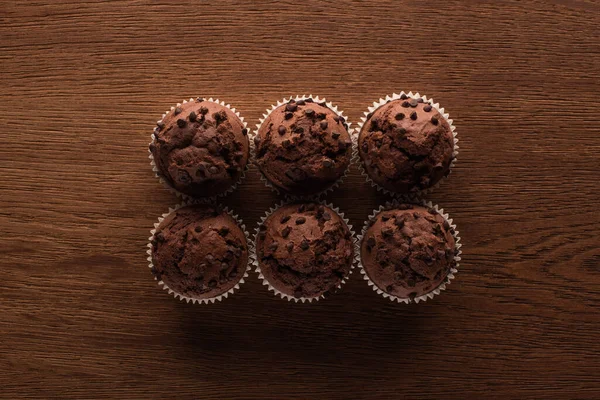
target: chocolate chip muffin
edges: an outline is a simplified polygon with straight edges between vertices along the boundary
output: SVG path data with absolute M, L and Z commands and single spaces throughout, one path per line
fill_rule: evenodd
M 435 107 L 419 98 L 415 100 L 404 95 L 399 99 L 388 102 L 369 114 L 360 132 L 358 142 L 359 154 L 366 172 L 376 184 L 390 191 L 404 194 L 418 192 L 432 187 L 445 176 L 449 175 L 454 147 L 454 137 L 449 123 Z
M 257 165 L 262 173 L 271 184 L 285 192 L 295 195 L 310 195 L 318 193 L 332 186 L 344 173 L 350 163 L 352 154 L 352 142 L 345 119 L 329 108 L 325 102 L 315 103 L 312 98 L 293 100 L 276 108 L 265 118 L 255 137 Z
M 210 197 L 225 193 L 229 189 L 239 180 L 247 164 L 249 156 L 249 142 L 246 128 L 238 116 L 230 109 L 214 102 L 199 98 L 194 101 L 185 102 L 167 113 L 165 117 L 157 123 L 154 133 L 155 138 L 150 145 L 150 151 L 154 159 L 158 173 L 171 187 L 186 195 L 198 198 Z
M 457 251 L 452 228 L 444 218 L 433 209 L 429 209 L 422 206 L 407 204 L 402 204 L 380 211 L 368 228 L 361 242 L 361 259 L 364 270 L 370 280 L 385 293 L 399 298 L 410 299 L 429 293 L 438 287 L 446 278 L 456 263 L 454 257 Z
M 259 228 L 256 245 L 257 257 L 262 274 L 271 286 L 286 295 L 298 298 L 315 298 L 334 291 L 349 274 L 353 260 L 353 239 L 349 228 L 339 215 L 330 208 L 316 203 L 287 204 L 273 212 Z
M 196 299 L 210 299 L 225 293 L 236 285 L 244 276 L 248 263 L 248 249 L 245 235 L 234 218 L 218 207 L 206 205 L 192 205 L 182 207 L 172 212 L 161 222 L 152 238 L 151 254 L 153 266 L 152 271 L 158 280 L 162 280 L 169 288 L 181 295 Z

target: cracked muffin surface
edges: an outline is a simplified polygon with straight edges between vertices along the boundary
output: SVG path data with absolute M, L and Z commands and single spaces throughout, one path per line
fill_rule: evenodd
M 352 155 L 352 143 L 346 121 L 327 106 L 325 102 L 317 103 L 310 98 L 301 100 L 291 100 L 273 110 L 261 125 L 255 138 L 257 164 L 261 172 L 272 185 L 288 193 L 299 195 L 310 195 L 326 190 L 342 177 L 349 165 Z
M 419 205 L 401 204 L 382 210 L 370 223 L 361 243 L 361 259 L 364 270 L 372 282 L 385 293 L 401 298 L 413 298 L 430 292 L 441 284 L 456 264 L 454 257 L 457 251 L 453 234 L 453 229 L 445 219 L 434 210 Z
M 407 193 L 416 192 L 430 188 L 449 174 L 454 151 L 454 137 L 449 123 L 436 108 L 420 99 L 412 99 L 404 95 L 401 99 L 391 101 L 381 106 L 369 115 L 359 134 L 358 143 L 359 156 L 368 175 L 375 183 L 388 190 L 398 193 Z
M 316 203 L 300 203 L 282 206 L 271 214 L 259 228 L 256 246 L 258 261 L 264 278 L 275 288 L 285 294 L 298 298 L 313 298 L 334 291 L 350 273 L 354 253 L 352 235 L 347 225 L 337 213 L 330 208 Z
M 213 102 L 199 98 L 174 107 L 157 125 L 154 132 L 155 138 L 149 146 L 160 176 L 171 186 L 182 193 L 194 197 L 211 197 L 225 192 L 239 180 L 247 164 L 249 156 L 249 142 L 246 129 L 238 116 L 228 108 Z
M 195 298 L 211 298 L 226 292 L 237 284 L 245 273 L 248 262 L 248 249 L 245 235 L 234 218 L 218 207 L 206 205 L 191 205 L 179 208 L 167 216 L 159 225 L 153 237 L 152 248 L 153 274 L 170 288 L 182 295 Z

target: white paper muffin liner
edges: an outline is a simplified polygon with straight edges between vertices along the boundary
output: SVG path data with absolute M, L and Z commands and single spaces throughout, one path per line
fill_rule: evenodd
M 315 302 L 325 297 L 325 294 L 312 297 L 295 297 L 286 294 L 273 287 L 263 275 L 260 268 L 256 245 L 258 237 L 260 226 L 264 224 L 268 217 L 281 207 L 298 202 L 298 200 L 291 200 L 287 199 L 274 206 L 276 207 L 271 207 L 262 218 L 255 229 L 254 242 L 252 247 L 254 252 L 253 256 L 253 260 L 256 272 L 263 285 L 268 287 L 268 290 L 274 292 L 275 295 L 287 300 L 296 302 Z M 350 277 L 357 263 L 356 252 L 357 244 L 358 240 L 353 229 L 353 226 L 349 224 L 349 221 L 339 209 L 331 204 L 324 201 L 316 200 L 308 200 L 307 202 L 311 202 L 325 206 L 329 208 L 338 214 L 347 226 L 352 236 L 352 243 L 355 254 L 348 273 L 334 290 L 339 291 Z M 301 204 L 302 200 L 298 203 Z
M 456 164 L 459 146 L 456 129 L 453 124 L 453 120 L 449 118 L 449 114 L 432 99 L 425 96 L 421 96 L 419 93 L 407 92 L 402 91 L 398 94 L 394 93 L 378 100 L 364 112 L 364 117 L 358 122 L 355 135 L 353 135 L 353 155 L 358 164 L 361 173 L 372 186 L 383 193 L 388 194 L 395 197 L 402 198 L 425 195 L 438 187 L 448 176 L 445 176 L 429 188 L 414 192 L 405 194 L 391 191 L 377 184 L 368 174 L 360 157 L 359 152 L 358 142 L 360 134 L 369 114 L 390 101 L 401 99 L 402 94 L 411 99 L 423 99 L 424 103 L 430 104 L 434 108 L 440 113 L 450 126 L 453 137 L 454 144 L 452 156 L 452 160 L 450 166 L 449 175 Z
M 440 294 L 452 280 L 458 272 L 462 244 L 460 242 L 459 232 L 449 215 L 436 205 L 432 205 L 432 201 L 419 200 L 416 196 L 408 199 L 394 200 L 385 204 L 374 210 L 365 223 L 361 232 L 357 239 L 355 252 L 357 264 L 363 277 L 371 288 L 376 292 L 384 297 L 396 302 L 409 304 L 413 302 L 417 303 L 431 299 L 435 296 Z M 397 297 L 389 294 L 382 290 L 370 279 L 363 266 L 360 252 L 362 241 L 369 227 L 370 222 L 374 220 L 379 213 L 389 207 L 394 207 L 403 203 L 421 205 L 428 208 L 433 209 L 447 221 L 453 231 L 452 235 L 455 240 L 455 244 L 457 252 L 454 257 L 456 264 L 450 271 L 445 280 L 433 290 L 414 299 Z
M 209 298 L 196 298 L 183 295 L 168 287 L 166 283 L 161 280 L 160 281 L 153 275 L 159 286 L 177 299 L 183 301 L 202 304 L 214 303 L 216 301 L 220 301 L 232 294 L 239 289 L 240 285 L 244 283 L 249 274 L 251 266 L 255 264 L 254 259 L 255 252 L 254 247 L 254 243 L 250 240 L 250 236 L 242 220 L 232 211 L 226 207 L 221 208 L 233 218 L 241 229 L 245 236 L 248 249 L 248 262 L 242 278 L 238 281 L 234 287 L 219 295 Z M 206 204 L 198 201 L 181 202 L 173 208 L 169 208 L 168 212 L 163 214 L 158 218 L 158 222 L 154 224 L 154 229 L 150 230 L 151 235 L 147 245 L 148 249 L 146 252 L 148 256 L 149 268 L 153 269 L 152 252 L 152 242 L 157 229 L 162 221 L 173 212 L 182 207 L 195 204 Z
M 218 198 L 226 196 L 235 190 L 245 177 L 253 158 L 253 152 L 254 141 L 251 132 L 243 118 L 238 111 L 223 101 L 211 98 L 204 98 L 204 101 L 211 102 L 225 107 L 230 110 L 239 118 L 243 125 L 243 129 L 247 129 L 247 138 L 249 142 L 249 152 L 247 162 L 238 180 L 229 188 L 225 191 L 214 196 L 197 198 L 181 192 L 171 186 L 167 180 L 162 177 L 156 165 L 152 152 L 148 148 L 150 163 L 153 171 L 161 184 L 167 188 L 171 192 L 184 201 L 191 201 L 205 203 L 213 202 Z M 188 102 L 194 102 L 195 98 L 191 98 L 188 100 L 183 99 L 182 103 L 178 103 L 169 110 L 165 112 L 157 123 L 162 122 L 166 115 L 177 107 Z M 151 135 L 151 144 L 155 142 L 156 138 L 154 132 Z M 153 130 L 156 131 L 157 127 Z
M 259 120 L 259 121 L 253 134 L 253 138 L 257 136 L 260 129 L 263 123 L 274 110 L 283 105 L 288 103 L 292 99 L 296 101 L 302 100 L 311 99 L 316 103 L 320 103 L 325 102 L 328 108 L 340 117 L 344 118 L 348 128 L 347 130 L 352 141 L 354 144 L 354 132 L 348 119 L 337 106 L 323 98 L 311 95 L 298 95 L 280 100 L 275 104 L 270 106 Z M 259 168 L 260 178 L 263 183 L 278 195 L 283 195 L 286 199 L 291 201 L 314 200 L 334 190 L 342 183 L 348 172 L 349 168 L 353 161 L 354 154 L 351 154 L 351 159 L 349 164 L 340 178 L 327 188 L 314 194 L 308 195 L 297 195 L 291 194 L 275 186 L 267 179 Z M 352 151 L 354 153 L 354 145 Z M 255 157 L 253 161 L 257 161 Z

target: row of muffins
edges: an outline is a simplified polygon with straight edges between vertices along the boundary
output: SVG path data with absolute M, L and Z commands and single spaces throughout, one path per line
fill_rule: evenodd
M 277 191 L 293 196 L 314 196 L 335 187 L 351 162 L 353 147 L 369 180 L 379 189 L 404 194 L 422 193 L 435 185 L 450 171 L 457 149 L 452 122 L 439 106 L 423 96 L 400 93 L 374 103 L 359 126 L 361 132 L 354 141 L 346 117 L 330 103 L 312 96 L 287 99 L 274 105 L 262 118 L 251 141 L 245 121 L 234 109 L 222 102 L 197 98 L 171 108 L 157 123 L 150 146 L 150 157 L 157 176 L 179 195 L 187 199 L 214 199 L 233 190 L 242 178 L 250 159 L 251 145 L 255 145 L 255 162 L 267 184 Z M 372 216 L 364 228 L 360 248 L 347 222 L 331 206 L 311 202 L 284 205 L 268 213 L 259 226 L 254 242 L 250 242 L 242 224 L 235 215 L 217 206 L 190 205 L 176 209 L 160 218 L 149 244 L 149 262 L 156 279 L 170 292 L 185 300 L 206 302 L 226 297 L 242 283 L 250 264 L 255 264 L 260 277 L 271 290 L 285 298 L 304 301 L 318 299 L 340 287 L 348 277 L 354 262 L 360 259 L 365 279 L 382 295 L 400 301 L 422 300 L 440 291 L 453 276 L 460 253 L 457 232 L 445 216 L 435 208 L 412 204 L 388 205 L 383 213 Z
M 317 300 L 335 292 L 348 278 L 355 263 L 360 262 L 365 279 L 379 293 L 394 300 L 407 302 L 424 300 L 438 294 L 453 277 L 460 259 L 460 245 L 455 227 L 442 210 L 425 203 L 389 203 L 375 212 L 367 221 L 360 236 L 356 238 L 350 225 L 338 209 L 325 203 L 308 201 L 285 203 L 269 211 L 259 224 L 252 242 L 242 222 L 233 214 L 217 205 L 203 204 L 189 204 L 172 210 L 161 218 L 152 232 L 148 253 L 152 273 L 162 286 L 181 299 L 196 302 L 213 302 L 228 296 L 243 283 L 251 265 L 255 265 L 260 280 L 282 298 L 303 302 Z
M 344 115 L 333 104 L 312 96 L 301 96 L 284 100 L 271 107 L 260 121 L 251 140 L 244 118 L 233 108 L 218 100 L 199 98 L 190 100 L 171 108 L 157 123 L 149 148 L 153 169 L 161 181 L 183 198 L 214 199 L 233 190 L 243 177 L 251 158 L 251 147 L 254 146 L 254 161 L 266 183 L 275 190 L 284 194 L 301 197 L 318 195 L 335 186 L 346 173 L 354 154 L 361 160 L 361 167 L 368 180 L 380 189 L 396 194 L 419 194 L 433 187 L 449 173 L 456 157 L 458 147 L 452 122 L 440 107 L 430 99 L 409 92 L 384 98 L 370 107 L 359 127 L 359 134 L 355 137 Z

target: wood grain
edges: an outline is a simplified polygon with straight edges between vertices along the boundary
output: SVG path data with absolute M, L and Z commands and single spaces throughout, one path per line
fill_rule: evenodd
M 443 399 L 600 399 L 600 287 L 600 133 L 598 95 L 600 88 L 600 2 L 587 0 L 397 2 L 383 1 L 292 2 L 90 1 L 0 1 L 0 225 L 3 231 L 0 241 L 0 398 L 239 399 L 375 399 L 420 398 Z M 379 297 L 355 274 L 341 293 L 317 304 L 291 304 L 271 296 L 253 274 L 238 294 L 208 308 L 177 302 L 158 289 L 147 270 L 144 252 L 149 230 L 159 214 L 178 201 L 151 176 L 146 150 L 153 123 L 167 107 L 190 96 L 215 96 L 234 105 L 253 125 L 267 106 L 286 95 L 314 93 L 337 103 L 355 123 L 373 100 L 400 89 L 425 93 L 446 107 L 458 128 L 461 150 L 454 174 L 428 198 L 451 212 L 465 244 L 461 271 L 447 291 L 433 301 L 412 306 L 398 305 Z M 359 228 L 370 211 L 387 199 L 368 186 L 353 165 L 349 178 L 329 197 Z M 252 227 L 277 198 L 260 181 L 254 168 L 239 189 L 225 201 Z

